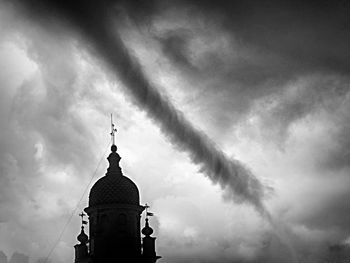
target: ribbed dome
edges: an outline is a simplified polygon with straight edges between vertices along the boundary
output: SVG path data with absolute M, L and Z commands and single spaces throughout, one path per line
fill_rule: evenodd
M 107 170 L 107 174 L 96 182 L 91 189 L 89 199 L 89 207 L 98 205 L 111 204 L 124 204 L 139 205 L 139 192 L 137 187 L 133 181 L 123 175 L 120 166 L 119 168 L 120 155 L 116 152 L 117 148 L 115 145 L 112 145 L 111 150 L 112 151 L 108 158 L 107 158 L 110 164 L 109 168 Z
M 109 204 L 124 204 L 139 205 L 139 192 L 137 187 L 133 181 L 126 177 L 122 175 L 112 175 L 107 175 L 98 180 L 91 189 L 89 199 L 89 205 L 90 207 L 98 205 Z

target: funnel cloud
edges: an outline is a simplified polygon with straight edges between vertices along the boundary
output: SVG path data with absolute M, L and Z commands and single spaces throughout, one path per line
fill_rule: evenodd
M 260 214 L 267 214 L 262 202 L 264 195 L 264 187 L 256 177 L 247 167 L 237 160 L 230 160 L 216 146 L 210 139 L 192 125 L 174 105 L 154 87 L 147 77 L 138 61 L 130 52 L 118 33 L 117 28 L 112 26 L 119 19 L 113 7 L 117 2 L 103 1 L 99 3 L 92 1 L 76 1 L 72 4 L 62 3 L 54 1 L 42 2 L 43 7 L 36 9 L 32 7 L 31 1 L 24 1 L 26 7 L 31 8 L 32 16 L 39 17 L 39 20 L 49 14 L 58 14 L 59 18 L 68 20 L 74 30 L 78 30 L 82 37 L 91 44 L 93 50 L 107 65 L 111 71 L 116 73 L 118 77 L 125 85 L 132 97 L 134 102 L 143 110 L 147 112 L 149 117 L 156 121 L 165 135 L 180 149 L 188 152 L 193 162 L 201 166 L 201 170 L 213 183 L 218 184 L 225 190 L 225 197 L 240 202 L 247 202 L 254 206 Z

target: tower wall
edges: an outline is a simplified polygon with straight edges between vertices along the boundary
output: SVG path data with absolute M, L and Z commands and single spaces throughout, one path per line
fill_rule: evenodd
M 112 205 L 106 205 L 87 208 L 85 210 L 89 216 L 90 226 L 90 254 L 96 263 L 116 262 L 115 259 L 117 258 L 138 261 L 137 259 L 141 257 L 140 217 L 144 207 L 137 205 L 129 205 L 116 204 Z

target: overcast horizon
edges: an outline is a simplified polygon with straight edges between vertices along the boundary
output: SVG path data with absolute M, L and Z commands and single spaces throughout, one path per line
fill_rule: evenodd
M 88 205 L 88 194 L 92 184 L 105 174 L 108 166 L 107 157 L 110 151 L 110 116 L 112 112 L 117 129 L 116 138 L 123 173 L 134 181 L 140 190 L 141 204 L 149 203 L 153 214 L 150 223 L 155 230 L 157 252 L 162 258 L 159 263 L 259 262 L 310 263 L 327 262 L 330 245 L 350 245 L 350 33 L 350 4 L 346 1 L 205 1 L 182 0 L 122 1 L 116 0 L 63 2 L 51 0 L 0 0 L 0 263 L 43 263 L 48 255 L 51 263 L 73 262 L 76 238 L 80 231 L 79 213 Z M 58 237 L 77 205 L 77 210 L 57 245 Z M 89 184 L 97 166 L 96 174 Z

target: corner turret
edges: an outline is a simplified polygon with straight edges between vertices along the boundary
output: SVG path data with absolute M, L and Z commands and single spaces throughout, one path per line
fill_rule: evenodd
M 145 225 L 143 229 L 142 230 L 142 234 L 145 236 L 142 238 L 143 242 L 143 253 L 142 251 L 143 262 L 148 263 L 154 263 L 161 257 L 156 255 L 155 246 L 155 242 L 156 238 L 151 236 L 153 232 L 153 230 L 149 225 L 149 221 L 148 217 L 153 215 L 153 213 L 147 211 L 149 207 L 146 203 L 145 207 L 146 209 L 146 214 Z
M 87 244 L 89 239 L 88 238 L 84 231 L 84 224 L 87 222 L 83 220 L 83 218 L 85 215 L 86 214 L 82 213 L 79 215 L 82 219 L 81 231 L 80 233 L 77 237 L 77 240 L 81 243 L 74 246 L 75 250 L 75 263 L 82 263 L 89 262 L 89 256 Z

